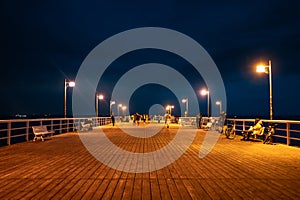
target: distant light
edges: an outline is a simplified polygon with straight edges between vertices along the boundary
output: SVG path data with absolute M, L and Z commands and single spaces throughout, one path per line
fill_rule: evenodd
M 111 101 L 111 103 L 109 104 L 114 105 L 115 103 L 115 101 Z
M 216 105 L 220 105 L 222 103 L 220 101 L 216 101 Z
M 187 99 L 182 99 L 182 103 L 186 103 L 187 101 Z
M 122 104 L 118 104 L 118 107 L 122 107 Z
M 124 105 L 122 108 L 123 111 L 127 109 L 126 105 L 125 107 Z
M 70 81 L 68 84 L 69 87 L 75 87 L 75 82 L 74 81 Z

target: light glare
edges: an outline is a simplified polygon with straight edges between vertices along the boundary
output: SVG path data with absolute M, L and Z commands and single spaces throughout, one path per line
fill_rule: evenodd
M 75 82 L 74 81 L 70 81 L 68 84 L 69 87 L 75 87 Z
M 260 65 L 256 67 L 256 72 L 261 73 L 265 73 L 266 71 L 266 67 L 262 65 Z

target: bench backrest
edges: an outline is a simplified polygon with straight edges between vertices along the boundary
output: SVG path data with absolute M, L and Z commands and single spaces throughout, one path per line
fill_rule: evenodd
M 34 133 L 43 132 L 47 132 L 48 130 L 47 131 L 47 126 L 43 125 L 44 126 L 32 126 L 33 131 Z

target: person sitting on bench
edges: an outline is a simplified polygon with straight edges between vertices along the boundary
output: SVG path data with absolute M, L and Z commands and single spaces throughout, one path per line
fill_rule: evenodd
M 262 119 L 261 121 L 258 117 L 257 119 L 256 117 L 254 125 L 255 123 L 255 125 L 250 127 L 248 130 L 243 132 L 243 138 L 240 140 L 249 140 L 250 136 L 253 135 L 261 134 L 262 129 L 264 128 L 263 126 Z

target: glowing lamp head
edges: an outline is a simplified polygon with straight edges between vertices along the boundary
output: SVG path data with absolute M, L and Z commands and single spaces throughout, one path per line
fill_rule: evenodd
M 101 93 L 99 96 L 98 94 L 98 99 L 101 100 L 105 99 L 104 98 L 104 97 Z
M 187 101 L 187 99 L 182 99 L 182 103 L 186 103 Z
M 216 105 L 220 105 L 222 103 L 220 101 L 216 101 Z
M 69 83 L 68 81 L 68 87 L 75 87 L 75 82 L 74 81 L 70 81 Z
M 204 89 L 202 89 L 200 93 L 200 94 L 204 96 L 208 94 L 210 92 L 208 90 Z
M 256 72 L 259 73 L 266 73 L 266 67 L 263 65 L 258 65 L 256 68 Z

